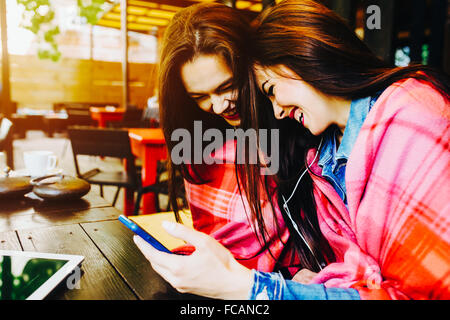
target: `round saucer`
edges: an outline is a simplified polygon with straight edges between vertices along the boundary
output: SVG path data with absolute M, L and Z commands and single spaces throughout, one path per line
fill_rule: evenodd
M 37 176 L 32 176 L 28 171 L 26 168 L 21 169 L 12 171 L 11 170 L 10 176 L 13 177 L 26 177 L 37 178 L 49 175 L 63 174 L 63 169 L 61 168 L 56 168 L 49 170 L 48 170 L 42 174 Z

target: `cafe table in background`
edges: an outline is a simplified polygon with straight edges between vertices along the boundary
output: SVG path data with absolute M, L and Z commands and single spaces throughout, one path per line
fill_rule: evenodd
M 107 126 L 107 122 L 110 121 L 121 121 L 125 112 L 125 108 L 117 108 L 113 106 L 108 106 L 104 107 L 90 107 L 90 111 L 91 117 L 92 119 L 97 121 L 100 128 L 106 128 Z
M 141 174 L 142 178 L 142 184 L 144 187 L 155 183 L 157 178 L 157 164 L 159 160 L 163 160 L 167 158 L 167 150 L 163 133 L 162 128 L 132 128 L 128 130 L 133 154 L 142 160 L 142 170 Z M 155 195 L 152 193 L 143 194 L 142 201 L 142 213 L 145 214 L 156 212 L 155 199 Z M 131 215 L 134 209 L 134 199 L 132 191 L 125 191 L 124 211 L 125 215 Z

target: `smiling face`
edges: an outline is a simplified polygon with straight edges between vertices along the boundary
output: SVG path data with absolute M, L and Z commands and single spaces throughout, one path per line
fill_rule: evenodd
M 279 65 L 272 68 L 256 66 L 254 68 L 259 89 L 272 101 L 275 118 L 280 119 L 287 117 L 294 119 L 307 128 L 313 135 L 318 135 L 325 131 L 327 127 L 333 124 L 338 124 L 339 127 L 345 126 L 348 115 L 349 107 L 349 103 L 338 98 L 333 98 L 322 93 L 304 81 L 295 73 L 290 69 L 283 65 Z
M 184 64 L 181 68 L 181 75 L 182 81 L 189 96 L 195 100 L 197 104 L 202 110 L 219 115 L 225 119 L 231 126 L 238 126 L 240 123 L 240 117 L 236 109 L 236 102 L 237 92 L 233 88 L 233 75 L 224 58 L 218 55 L 199 55 L 192 60 Z

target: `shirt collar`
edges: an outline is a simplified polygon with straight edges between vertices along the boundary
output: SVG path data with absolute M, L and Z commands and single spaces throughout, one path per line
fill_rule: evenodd
M 372 97 L 368 97 L 352 100 L 349 115 L 341 142 L 336 151 L 337 142 L 336 137 L 337 134 L 335 130 L 329 130 L 324 137 L 324 144 L 320 151 L 319 166 L 323 167 L 328 161 L 333 160 L 333 167 L 335 164 L 335 160 L 342 159 L 348 160 L 348 159 L 355 143 L 358 135 L 371 106 Z
M 322 167 L 327 163 L 334 160 L 335 159 L 336 147 L 336 143 L 335 138 L 336 134 L 335 130 L 333 130 L 329 129 L 324 135 L 324 140 L 323 145 L 319 151 L 320 152 L 318 164 L 321 168 Z
M 348 159 L 358 136 L 361 128 L 368 113 L 370 109 L 371 96 L 363 98 L 354 100 L 351 103 L 349 115 L 342 139 L 336 154 L 337 159 L 343 158 Z

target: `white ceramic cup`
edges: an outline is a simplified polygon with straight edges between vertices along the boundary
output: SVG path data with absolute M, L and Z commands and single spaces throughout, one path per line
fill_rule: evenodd
M 33 177 L 37 177 L 46 175 L 50 173 L 50 171 L 55 169 L 57 162 L 57 158 L 52 152 L 48 151 L 28 151 L 23 153 L 25 168 L 27 173 Z
M 5 152 L 0 152 L 0 174 L 2 174 L 7 165 L 6 162 L 6 156 Z

